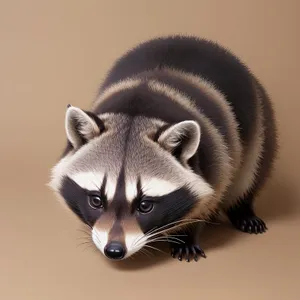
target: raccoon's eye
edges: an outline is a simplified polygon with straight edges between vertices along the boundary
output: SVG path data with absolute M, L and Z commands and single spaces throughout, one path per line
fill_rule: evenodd
M 90 195 L 89 198 L 89 204 L 92 208 L 96 209 L 103 208 L 103 202 L 101 198 L 99 197 L 101 196 L 95 195 Z
M 138 211 L 142 213 L 148 213 L 153 209 L 153 205 L 154 206 L 152 202 L 148 201 L 144 201 L 140 202 L 140 203 L 138 207 Z

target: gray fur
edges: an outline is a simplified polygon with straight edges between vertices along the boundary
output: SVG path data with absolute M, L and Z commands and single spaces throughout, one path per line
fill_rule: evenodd
M 59 194 L 63 193 L 65 178 L 69 178 L 85 190 L 99 189 L 105 177 L 108 206 L 110 202 L 116 203 L 115 196 L 118 192 L 121 172 L 125 183 L 123 196 L 131 206 L 139 192 L 137 187 L 140 182 L 148 196 L 159 197 L 186 188 L 191 194 L 191 205 L 179 219 L 196 218 L 208 219 L 237 205 L 242 201 L 252 201 L 252 196 L 258 193 L 272 170 L 277 147 L 276 128 L 271 103 L 263 87 L 249 70 L 233 54 L 214 43 L 192 37 L 184 37 L 174 36 L 148 41 L 131 50 L 118 60 L 109 73 L 101 88 L 98 96 L 89 112 L 82 111 L 78 108 L 68 107 L 66 115 L 66 131 L 69 143 L 62 158 L 52 170 L 51 187 Z M 121 227 L 117 221 L 118 217 L 102 226 L 100 215 L 94 226 L 93 235 L 98 233 L 107 241 L 110 235 L 105 231 Z M 130 233 L 126 240 L 126 246 L 135 244 L 132 239 L 134 235 Z M 133 253 L 139 250 L 141 245 L 134 245 L 127 253 Z M 142 235 L 143 226 L 139 222 L 139 226 L 130 224 Z M 96 246 L 103 252 L 103 245 Z

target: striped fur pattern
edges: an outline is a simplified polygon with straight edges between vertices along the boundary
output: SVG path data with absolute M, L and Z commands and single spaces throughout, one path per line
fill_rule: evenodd
M 265 223 L 254 214 L 253 201 L 271 173 L 277 150 L 277 134 L 272 106 L 266 91 L 246 66 L 230 52 L 213 42 L 189 36 L 170 36 L 149 40 L 130 50 L 117 60 L 106 77 L 90 110 L 85 111 L 69 105 L 66 114 L 66 132 L 68 143 L 62 157 L 52 170 L 51 187 L 80 219 L 91 227 L 93 240 L 97 248 L 109 258 L 122 259 L 131 256 L 159 236 L 169 235 L 193 220 L 210 220 L 222 215 L 227 216 L 234 226 L 239 230 L 257 233 L 266 231 Z M 193 236 L 186 242 L 187 252 L 202 254 L 200 246 L 191 247 L 197 237 Z M 174 251 L 182 252 L 182 248 L 178 247 Z

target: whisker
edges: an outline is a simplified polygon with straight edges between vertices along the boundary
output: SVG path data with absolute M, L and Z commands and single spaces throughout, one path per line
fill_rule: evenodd
M 132 255 L 127 258 L 127 259 L 134 260 L 135 260 L 135 255 Z
M 146 240 L 145 236 L 142 236 L 142 237 L 138 239 L 138 240 L 134 245 L 134 247 L 139 248 L 137 247 L 141 247 L 139 246 L 144 243 L 145 244 L 146 244 Z
M 150 256 L 154 256 L 154 254 L 147 249 L 144 248 L 143 251 L 147 252 Z
M 182 219 L 184 220 L 179 220 L 172 222 L 169 223 L 165 225 L 158 227 L 156 226 L 145 233 L 145 236 L 148 236 L 155 232 L 171 225 L 174 224 L 182 222 L 189 220 L 189 219 Z M 191 220 L 195 220 L 199 221 L 197 219 L 190 219 Z
M 152 240 L 146 243 L 148 244 L 149 243 L 164 242 L 170 242 L 170 241 L 171 240 L 162 240 L 158 239 L 156 240 Z M 171 241 L 171 242 L 177 244 L 182 244 L 180 242 L 176 241 Z
M 137 236 L 133 242 L 132 245 L 132 247 L 137 247 L 135 246 L 139 245 L 139 242 L 141 242 L 141 240 L 145 237 L 142 235 L 138 236 Z
M 99 244 L 101 245 L 102 243 L 98 236 L 96 234 L 96 239 Z
M 141 233 L 141 235 L 138 235 L 133 242 L 133 245 L 136 245 L 140 239 L 142 239 L 144 237 Z
M 204 220 L 192 219 L 182 219 L 184 220 L 179 220 L 172 222 L 169 223 L 163 226 L 159 227 L 156 229 L 151 232 L 153 233 L 157 231 L 167 227 L 174 224 L 181 223 L 189 221 L 193 221 L 200 222 Z
M 175 236 L 167 236 L 169 235 L 161 237 L 164 238 L 167 240 L 176 240 L 181 242 L 184 243 L 184 241 L 183 240 L 178 238 Z
M 93 249 L 93 245 L 91 244 L 89 245 L 88 245 L 82 250 L 85 251 L 88 249 L 92 249 L 91 248 Z
M 199 222 L 198 220 L 192 220 L 194 221 L 189 221 L 183 222 L 179 224 L 177 224 L 169 228 L 164 229 L 157 232 L 153 233 L 149 236 L 148 237 L 156 236 L 160 234 L 168 232 L 169 230 L 173 230 L 179 227 L 180 227 L 194 223 Z M 166 227 L 168 226 L 164 226 L 162 227 Z
M 94 237 L 100 246 L 102 244 L 100 240 L 97 235 L 96 233 L 94 236 Z M 93 239 L 90 239 L 92 240 L 92 245 L 93 243 L 96 247 L 94 240 L 93 242 Z M 97 246 L 96 248 L 98 248 Z
M 165 235 L 168 237 L 175 237 L 188 236 L 187 234 L 184 234 L 180 235 Z
M 167 239 L 156 239 L 154 240 L 150 240 L 149 243 L 163 242 L 172 243 L 179 244 L 183 244 L 186 242 L 173 240 Z
M 167 254 L 165 252 L 155 247 L 149 245 L 145 245 L 145 247 L 155 250 L 156 250 L 164 254 Z
M 211 224 L 217 224 L 219 223 L 214 223 L 206 220 L 200 219 L 196 219 L 190 218 L 192 219 L 185 219 L 174 221 L 162 226 L 158 227 L 157 226 L 153 228 L 148 231 L 143 235 L 137 238 L 134 242 L 134 246 L 140 246 L 141 242 L 142 243 L 146 244 L 144 246 L 150 243 L 157 241 L 167 241 L 165 242 L 171 241 L 174 243 L 175 241 L 179 241 L 183 244 L 185 242 L 181 240 L 176 237 L 183 236 L 188 236 L 186 235 L 168 235 L 167 232 L 174 229 L 198 222 L 199 223 L 201 222 Z M 158 236 L 163 234 L 164 238 Z M 156 239 L 159 238 L 159 240 Z
M 91 244 L 91 242 L 83 242 L 77 245 L 77 247 L 79 247 L 86 244 Z
M 81 224 L 86 228 L 90 230 L 91 228 L 92 230 L 92 226 L 88 224 L 84 223 Z
M 78 229 L 76 230 L 87 235 L 91 235 L 92 234 L 88 231 L 83 230 L 85 229 Z
M 196 219 L 190 219 L 192 221 L 188 221 L 189 219 L 183 219 L 185 220 L 181 220 L 173 222 L 163 226 L 159 227 L 160 231 L 157 232 L 157 231 L 149 235 L 150 234 L 146 235 L 146 234 L 140 238 L 136 244 L 136 246 L 138 246 L 142 243 L 146 243 L 145 244 L 149 243 L 149 241 L 161 234 L 165 233 L 169 230 L 192 223 L 199 222 L 201 222 L 201 219 L 200 221 Z M 168 226 L 173 223 L 178 225 L 176 225 L 168 229 L 162 230 L 160 230 Z M 179 224 L 177 223 L 181 222 L 181 224 Z
M 79 236 L 75 238 L 78 239 L 87 239 L 87 240 L 91 239 L 91 236 Z
M 158 240 L 165 241 L 175 241 L 183 243 L 186 243 L 182 240 L 174 237 L 170 237 L 166 236 L 167 237 L 159 237 L 152 239 L 149 240 L 149 242 L 154 242 Z
M 177 223 L 181 221 L 174 221 L 176 222 L 172 222 L 162 226 L 158 227 L 157 226 L 145 233 L 145 235 L 149 235 L 159 230 L 161 230 L 161 229 L 171 225 L 174 223 Z
M 141 249 L 140 253 L 145 255 L 149 258 L 151 258 L 150 252 L 151 253 L 153 257 L 153 254 L 149 251 L 146 249 Z
M 155 226 L 155 227 L 145 233 L 145 235 L 152 233 L 154 230 L 158 228 L 158 226 Z
M 146 232 L 145 235 L 148 236 L 156 232 L 156 231 L 160 231 L 162 229 L 174 224 L 179 223 L 184 223 L 189 221 L 198 222 L 203 222 L 209 224 L 213 224 L 217 225 L 220 223 L 216 223 L 212 222 L 202 219 L 181 219 L 183 220 L 179 220 L 172 222 L 171 222 L 163 226 L 157 227 L 157 226 Z M 183 226 L 189 224 L 189 223 L 185 224 L 182 224 Z M 173 229 L 173 227 L 169 228 L 172 229 Z

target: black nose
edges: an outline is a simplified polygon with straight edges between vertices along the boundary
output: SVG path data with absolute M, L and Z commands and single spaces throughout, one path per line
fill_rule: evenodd
M 112 259 L 121 259 L 125 256 L 125 252 L 126 252 L 124 248 L 121 243 L 117 242 L 109 242 L 111 243 L 107 244 L 104 250 L 105 255 L 109 258 Z

